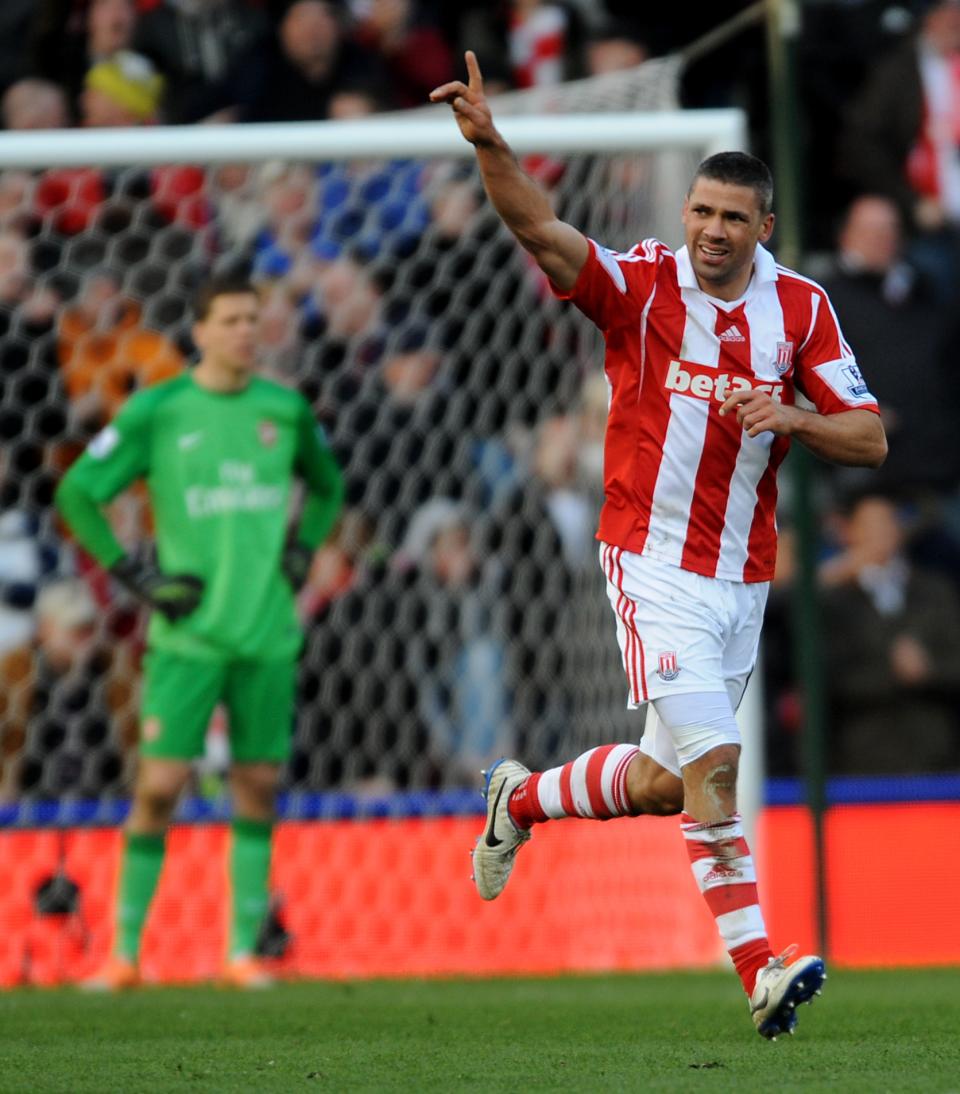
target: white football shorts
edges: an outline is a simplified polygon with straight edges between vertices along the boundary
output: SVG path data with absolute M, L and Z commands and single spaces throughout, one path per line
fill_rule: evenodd
M 628 708 L 638 708 L 672 696 L 725 694 L 729 702 L 729 730 L 719 731 L 722 720 L 714 702 L 704 702 L 702 729 L 718 727 L 709 734 L 695 733 L 696 717 L 685 709 L 688 704 L 665 704 L 660 718 L 649 712 L 641 749 L 676 775 L 685 764 L 714 744 L 740 741 L 733 714 L 737 709 L 756 661 L 769 583 L 746 583 L 706 577 L 664 562 L 601 543 L 600 558 L 606 578 L 608 597 L 615 614 L 617 636 L 628 685 Z M 685 712 L 679 720 L 668 714 L 668 706 Z M 671 732 L 662 722 L 685 722 Z

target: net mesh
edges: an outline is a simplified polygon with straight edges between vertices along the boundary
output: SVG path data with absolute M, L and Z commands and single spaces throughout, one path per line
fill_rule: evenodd
M 1 796 L 8 801 L 124 797 L 129 791 L 144 624 L 134 605 L 63 536 L 50 507 L 56 479 L 132 391 L 176 374 L 189 359 L 189 298 L 211 269 L 248 268 L 264 290 L 263 371 L 308 396 L 346 474 L 348 507 L 335 535 L 319 554 L 300 606 L 307 626 L 295 744 L 285 783 L 292 790 L 423 788 L 463 784 L 490 756 L 514 752 L 540 767 L 598 741 L 637 737 L 624 709 L 625 688 L 592 536 L 600 497 L 600 450 L 607 401 L 597 332 L 572 308 L 554 301 L 544 280 L 486 205 L 473 162 L 430 160 L 329 163 L 251 162 L 106 170 L 96 167 L 0 172 L 0 428 L 3 498 L 0 532 Z M 676 243 L 679 198 L 696 153 L 661 152 L 525 157 L 524 166 L 550 189 L 560 215 L 611 247 L 627 247 L 651 233 Z M 677 65 L 669 60 L 577 84 L 502 96 L 495 114 L 675 109 Z M 134 489 L 112 505 L 111 520 L 131 549 L 151 540 L 145 494 Z M 222 720 L 214 719 L 199 789 L 218 794 L 226 755 Z

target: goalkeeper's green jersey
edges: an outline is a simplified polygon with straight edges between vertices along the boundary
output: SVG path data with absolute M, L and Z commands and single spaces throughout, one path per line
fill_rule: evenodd
M 81 544 L 108 568 L 124 554 L 99 508 L 137 479 L 146 479 L 153 513 L 159 566 L 166 574 L 193 573 L 206 583 L 198 610 L 175 623 L 154 612 L 147 636 L 151 648 L 202 658 L 279 658 L 296 655 L 301 643 L 292 590 L 281 569 L 295 475 L 303 478 L 307 493 L 297 539 L 314 548 L 332 527 L 343 499 L 342 477 L 305 400 L 297 392 L 256 377 L 240 393 L 216 393 L 197 384 L 190 372 L 134 395 L 67 473 L 57 493 L 57 503 Z

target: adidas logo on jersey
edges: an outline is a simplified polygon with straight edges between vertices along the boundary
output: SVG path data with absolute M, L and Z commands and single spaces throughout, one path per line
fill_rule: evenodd
M 746 376 L 717 373 L 714 369 L 690 363 L 671 360 L 664 385 L 667 390 L 705 400 L 715 400 L 721 403 L 734 392 L 744 390 L 755 390 L 769 394 L 773 400 L 779 404 L 782 400 L 783 385 L 779 383 L 752 383 Z
M 722 331 L 719 337 L 720 342 L 741 343 L 746 341 L 745 337 L 734 324 Z

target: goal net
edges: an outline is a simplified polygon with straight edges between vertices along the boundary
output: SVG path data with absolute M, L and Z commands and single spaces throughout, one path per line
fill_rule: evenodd
M 144 625 L 134 605 L 66 538 L 51 509 L 52 488 L 64 470 L 131 392 L 174 375 L 190 361 L 190 298 L 212 270 L 247 269 L 263 290 L 263 373 L 306 394 L 345 472 L 348 502 L 340 526 L 318 557 L 300 604 L 306 630 L 293 754 L 284 777 L 287 817 L 315 816 L 319 795 L 406 795 L 474 785 L 478 766 L 506 752 L 543 767 L 601 741 L 636 739 L 593 538 L 601 488 L 601 447 L 607 399 L 598 334 L 574 308 L 554 301 L 542 276 L 485 203 L 473 157 L 445 107 L 323 124 L 0 135 L 0 429 L 4 495 L 0 518 L 1 820 L 11 826 L 117 820 L 130 790 Z M 679 201 L 695 163 L 714 150 L 743 146 L 743 119 L 737 111 L 679 112 L 675 96 L 679 62 L 667 58 L 622 73 L 493 99 L 494 114 L 527 170 L 549 189 L 560 215 L 609 247 L 624 248 L 649 235 L 679 243 Z M 195 788 L 200 799 L 220 800 L 227 750 L 223 722 L 215 717 Z M 131 550 L 150 542 L 151 527 L 143 493 L 133 491 L 114 504 L 110 518 Z M 64 846 L 48 844 L 55 865 Z

